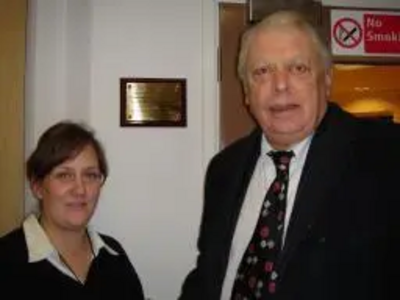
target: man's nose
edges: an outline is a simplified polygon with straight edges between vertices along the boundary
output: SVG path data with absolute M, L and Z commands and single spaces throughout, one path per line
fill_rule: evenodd
M 289 74 L 286 70 L 278 69 L 274 72 L 274 78 L 275 90 L 278 91 L 285 91 L 288 87 Z

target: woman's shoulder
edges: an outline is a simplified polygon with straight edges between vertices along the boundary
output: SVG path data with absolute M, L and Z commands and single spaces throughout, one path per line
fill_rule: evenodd
M 125 250 L 124 250 L 122 245 L 121 244 L 116 238 L 106 234 L 100 233 L 98 233 L 101 238 L 106 245 L 108 247 L 109 247 L 115 251 L 120 254 L 125 254 Z
M 23 230 L 20 226 L 19 228 L 13 230 L 7 233 L 0 237 L 0 246 L 1 248 L 6 247 L 11 247 L 19 244 L 23 244 L 25 239 L 24 236 Z
M 8 233 L 0 237 L 0 262 L 13 262 L 22 260 L 26 260 L 27 254 L 27 249 L 23 230 L 20 226 L 19 228 L 15 229 Z

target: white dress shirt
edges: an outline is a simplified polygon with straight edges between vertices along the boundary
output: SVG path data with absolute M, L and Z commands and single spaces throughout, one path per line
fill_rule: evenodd
M 257 162 L 245 196 L 234 235 L 230 251 L 228 265 L 222 291 L 221 300 L 230 300 L 232 289 L 240 262 L 254 231 L 265 195 L 276 174 L 275 166 L 271 158 L 267 153 L 273 149 L 263 136 L 261 144 L 261 154 Z M 295 145 L 291 150 L 294 152 L 294 156 L 291 160 L 289 171 L 289 182 L 283 236 L 283 245 L 285 238 L 287 229 L 294 204 L 294 201 L 302 171 L 310 144 L 311 138 L 310 137 Z

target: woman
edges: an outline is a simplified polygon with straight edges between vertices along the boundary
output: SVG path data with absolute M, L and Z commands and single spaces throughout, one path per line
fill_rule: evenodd
M 100 234 L 88 228 L 88 224 L 96 208 L 101 190 L 108 174 L 107 162 L 102 146 L 90 130 L 79 124 L 66 121 L 53 125 L 40 137 L 37 147 L 28 159 L 26 168 L 27 176 L 33 194 L 39 203 L 39 215 L 30 214 L 24 221 L 21 227 L 0 238 L 0 287 L 10 289 L 14 297 L 27 294 L 34 299 L 109 299 L 113 296 L 117 299 L 143 300 L 144 296 L 141 283 L 131 263 L 121 245 L 112 237 Z

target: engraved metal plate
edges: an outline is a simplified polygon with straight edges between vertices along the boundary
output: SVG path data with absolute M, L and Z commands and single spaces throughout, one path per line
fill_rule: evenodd
M 186 79 L 169 79 L 147 78 L 120 78 L 121 100 L 121 126 L 186 126 Z

